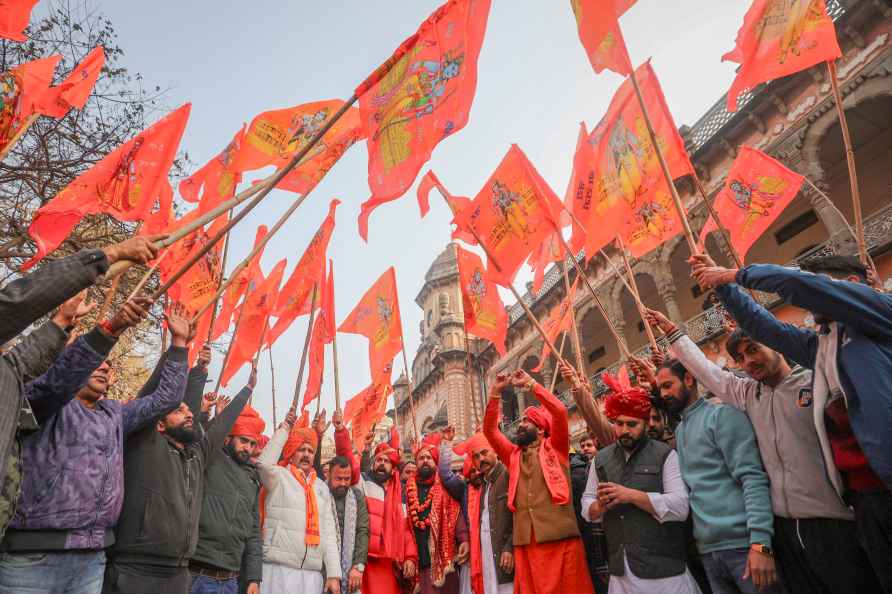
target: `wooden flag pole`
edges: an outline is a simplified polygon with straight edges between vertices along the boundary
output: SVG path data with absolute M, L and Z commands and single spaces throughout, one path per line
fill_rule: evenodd
M 236 341 L 238 334 L 244 315 L 246 309 L 245 305 L 248 298 L 246 298 L 239 310 L 239 315 L 238 315 L 232 337 L 226 351 L 221 369 L 221 371 L 215 386 L 214 393 L 218 394 L 221 386 L 223 373 L 224 373 L 231 354 L 231 350 L 233 345 Z
M 692 179 L 707 209 L 710 216 L 715 223 L 727 246 L 737 268 L 743 268 L 743 259 L 732 244 L 730 232 L 717 214 L 713 205 L 710 201 L 705 188 L 696 172 L 692 172 Z M 703 247 L 705 248 L 705 242 Z
M 834 61 L 828 61 L 827 66 L 846 153 L 846 159 L 849 175 L 850 187 L 852 196 L 856 238 L 859 254 L 862 264 L 866 267 L 871 266 L 865 242 L 863 216 L 854 150 L 848 125 L 843 102 L 843 97 L 839 86 L 836 65 Z
M 13 136 L 0 152 L 0 163 L 4 160 L 18 142 L 30 128 L 39 117 L 39 114 L 35 113 L 27 117 L 25 120 Z
M 568 270 L 565 259 L 561 259 L 561 268 L 565 291 L 568 302 L 568 311 L 570 318 L 574 343 L 574 347 L 576 354 L 577 371 L 582 377 L 586 376 L 582 355 L 581 341 L 579 336 L 575 310 L 575 305 L 572 298 Z M 564 344 L 564 339 L 561 342 L 561 352 L 563 352 Z
M 335 331 L 332 341 L 333 372 L 334 374 L 335 400 L 335 410 L 341 412 L 340 384 L 339 373 L 339 367 L 336 334 L 337 336 L 337 331 Z
M 253 367 L 257 367 L 259 361 L 260 355 L 263 349 L 263 345 L 266 338 L 267 333 L 269 329 L 269 316 L 267 316 L 264 325 L 261 335 L 260 346 L 256 354 L 255 355 L 252 363 Z
M 685 237 L 692 255 L 699 253 L 683 204 L 676 188 L 669 168 L 658 142 L 655 131 L 636 76 L 633 69 L 630 77 L 637 99 L 639 103 L 649 136 L 665 179 L 668 186 L 675 206 L 681 221 Z
M 314 283 L 312 293 L 308 327 L 305 339 L 303 350 L 301 356 L 299 369 L 292 402 L 289 412 L 296 412 L 300 395 L 300 390 L 302 382 L 308 354 L 309 345 L 311 338 L 315 317 L 315 313 L 318 289 L 318 283 Z
M 220 267 L 220 272 L 218 280 L 218 287 L 224 282 L 225 270 L 227 264 L 230 245 L 230 238 L 227 233 L 224 243 L 222 257 Z M 206 343 L 210 344 L 214 326 L 218 315 L 217 305 L 219 297 L 211 300 L 212 313 L 208 330 L 208 334 L 206 339 Z M 274 420 L 273 426 L 278 427 Z
M 110 286 L 106 288 L 104 295 L 104 299 L 98 310 L 96 318 L 97 322 L 102 322 L 107 314 L 110 308 L 121 281 L 121 276 L 117 276 L 111 280 Z
M 556 366 L 550 382 L 549 391 L 553 393 L 553 391 L 559 376 L 559 368 L 560 367 Z M 559 348 L 562 354 L 563 352 L 566 341 L 567 333 L 563 333 Z
M 641 299 L 640 294 L 634 274 L 624 244 L 619 233 L 616 238 L 619 250 L 622 254 L 623 260 L 630 285 L 632 295 L 642 321 L 653 352 L 659 352 L 659 348 L 653 331 L 646 319 L 646 309 Z
M 167 255 L 169 251 L 168 247 L 159 255 L 154 264 L 150 267 L 137 284 L 137 285 L 128 297 L 125 302 L 131 300 L 137 296 L 152 275 L 159 267 L 161 262 Z M 116 277 L 116 280 L 121 277 Z
M 276 395 L 276 389 L 275 370 L 272 349 L 272 345 L 269 345 L 268 350 L 271 379 L 272 412 L 273 427 L 278 427 L 277 420 Z

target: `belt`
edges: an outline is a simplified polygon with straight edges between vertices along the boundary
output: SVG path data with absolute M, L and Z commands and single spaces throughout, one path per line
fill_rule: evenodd
M 191 562 L 189 566 L 189 571 L 194 574 L 205 576 L 216 580 L 223 581 L 230 580 L 239 576 L 239 572 L 221 569 Z

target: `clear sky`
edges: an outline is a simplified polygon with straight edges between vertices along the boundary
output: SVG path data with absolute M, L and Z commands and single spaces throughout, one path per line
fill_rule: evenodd
M 95 3 L 115 24 L 128 68 L 142 73 L 148 85 L 170 85 L 169 105 L 192 101 L 192 114 L 182 145 L 199 166 L 220 151 L 240 126 L 259 112 L 327 98 L 348 98 L 354 87 L 440 4 L 440 0 L 264 0 L 212 2 L 208 0 L 139 2 L 99 0 Z M 437 147 L 429 164 L 454 194 L 474 196 L 512 143 L 518 143 L 561 197 L 569 177 L 579 122 L 596 123 L 622 80 L 610 72 L 595 76 L 578 39 L 569 0 L 494 0 L 480 60 L 477 94 L 468 126 Z M 449 214 L 446 205 L 432 192 L 432 210 L 425 220 L 419 219 L 414 187 L 402 200 L 380 207 L 371 217 L 368 245 L 358 237 L 356 222 L 360 203 L 368 198 L 366 147 L 363 142 L 350 150 L 268 246 L 262 264 L 267 273 L 280 258 L 289 258 L 288 275 L 323 218 L 332 196 L 342 200 L 329 253 L 335 262 L 337 321 L 343 320 L 367 288 L 390 264 L 396 267 L 401 309 L 410 363 L 419 342 L 420 309 L 413 303 L 428 267 L 450 240 Z M 651 56 L 677 125 L 692 124 L 730 87 L 735 65 L 720 62 L 720 56 L 731 48 L 749 2 L 745 0 L 639 0 L 621 21 L 634 63 Z M 307 321 L 303 317 L 273 347 L 280 419 L 291 400 Z M 370 383 L 365 337 L 341 334 L 338 339 L 343 402 Z M 272 224 L 294 195 L 277 190 L 234 230 L 229 269 L 249 251 L 257 224 Z M 268 421 L 267 433 L 272 432 L 269 361 L 264 351 L 254 403 Z M 331 412 L 334 401 L 330 354 L 328 349 L 322 403 Z M 233 394 L 248 376 L 246 367 L 229 386 Z M 221 361 L 220 355 L 210 369 L 215 381 Z M 530 276 L 523 272 L 516 283 L 519 290 Z M 248 180 L 259 179 L 264 173 L 246 174 Z M 398 374 L 403 365 L 398 358 L 394 366 Z

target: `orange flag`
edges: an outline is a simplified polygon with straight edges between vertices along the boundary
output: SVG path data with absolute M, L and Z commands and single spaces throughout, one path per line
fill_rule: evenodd
M 457 215 L 454 222 L 460 230 L 468 232 L 473 229 L 481 239 L 493 261 L 488 258 L 487 267 L 493 280 L 506 287 L 510 286 L 520 266 L 545 239 L 558 228 L 558 217 L 563 207 L 554 192 L 541 177 L 518 146 L 513 145 L 472 203 Z
M 536 247 L 528 259 L 528 263 L 533 270 L 534 275 L 532 288 L 534 292 L 538 292 L 543 285 L 545 272 L 548 267 L 555 263 L 565 259 L 565 255 L 563 246 L 558 237 L 556 231 L 547 236 L 540 245 Z
M 0 2 L 0 38 L 21 42 L 28 40 L 23 31 L 30 21 L 31 13 L 38 0 L 4 0 Z
M 320 310 L 313 327 L 309 352 L 309 369 L 307 385 L 302 403 L 302 410 L 306 408 L 310 402 L 319 396 L 324 368 L 324 346 L 331 343 L 336 331 L 334 319 L 334 303 L 333 266 L 329 260 L 329 270 L 322 291 Z
M 796 198 L 805 178 L 790 170 L 774 159 L 758 150 L 742 145 L 740 151 L 728 175 L 726 184 L 715 200 L 714 207 L 721 220 L 730 233 L 732 245 L 742 259 L 755 242 L 771 225 L 789 204 Z M 709 233 L 718 229 L 715 221 L 710 216 L 701 233 L 699 242 L 704 243 Z
M 594 152 L 585 123 L 581 122 L 571 176 L 565 195 L 564 202 L 565 208 L 573 214 L 572 229 L 572 235 L 569 243 L 574 253 L 578 253 L 581 249 L 586 249 L 586 257 L 591 258 L 597 251 L 597 246 L 592 252 L 586 244 L 588 235 L 586 231 L 588 227 L 597 223 L 592 221 L 596 175 L 594 164 Z
M 275 186 L 277 188 L 305 195 L 311 192 L 347 150 L 363 137 L 364 133 L 359 120 L 359 109 L 351 108 L 323 137 L 310 153 Z M 293 152 L 290 156 L 281 158 L 276 162 L 276 166 L 280 168 L 285 166 L 291 159 Z
M 395 269 L 391 267 L 381 275 L 374 285 L 368 290 L 354 309 L 337 330 L 342 333 L 361 334 L 369 339 L 369 359 L 371 374 L 373 378 L 387 365 L 391 363 L 394 357 L 403 348 L 401 320 L 395 276 Z
M 340 202 L 337 198 L 330 202 L 328 214 L 313 237 L 311 241 L 279 295 L 274 311 L 277 321 L 268 334 L 267 344 L 271 345 L 297 318 L 310 312 L 313 287 L 321 291 L 325 276 L 325 263 L 327 250 L 335 225 L 335 211 Z
M 556 344 L 557 340 L 561 333 L 570 331 L 572 326 L 572 317 L 570 314 L 570 307 L 575 302 L 575 298 L 578 282 L 578 278 L 573 281 L 570 291 L 570 295 L 561 302 L 559 307 L 552 310 L 549 316 L 542 324 L 547 335 L 552 344 Z M 540 364 L 531 371 L 540 372 L 551 351 L 548 345 L 543 345 L 539 358 Z
M 624 76 L 630 75 L 633 70 L 623 36 L 617 18 L 623 14 L 634 4 L 636 0 L 570 0 L 577 23 L 579 36 L 591 64 L 596 73 L 600 74 L 603 70 L 608 69 Z
M 795 73 L 822 62 L 837 60 L 842 54 L 837 40 L 833 21 L 828 15 L 824 0 L 800 0 L 791 2 L 778 0 L 755 0 L 745 16 L 743 24 L 737 35 L 735 49 L 723 56 L 722 60 L 741 64 L 727 96 L 727 107 L 730 112 L 736 111 L 738 97 L 743 90 L 753 88 L 759 84 Z
M 36 114 L 42 98 L 49 90 L 53 79 L 55 67 L 62 58 L 58 54 L 49 57 L 25 63 L 0 74 L 0 150 L 4 149 L 22 130 L 31 116 Z
M 429 170 L 425 175 L 419 185 L 418 192 L 419 207 L 422 213 L 421 216 L 424 217 L 429 209 L 429 192 L 436 187 L 449 206 L 453 216 L 452 223 L 455 223 L 455 216 L 471 203 L 471 199 L 465 197 L 455 196 L 448 192 L 436 175 L 433 170 Z M 466 230 L 456 229 L 452 234 L 452 238 L 462 241 L 471 245 L 476 245 L 473 235 Z
M 436 176 L 432 171 L 428 171 L 422 178 L 417 189 L 417 197 L 421 218 L 424 218 L 430 209 L 429 196 L 431 190 L 435 188 L 437 184 Z
M 262 346 L 263 336 L 283 275 L 287 260 L 282 258 L 276 265 L 269 275 L 264 280 L 262 272 L 249 283 L 245 301 L 241 306 L 246 310 L 240 313 L 242 319 L 236 334 L 233 338 L 234 342 L 230 349 L 230 356 L 222 375 L 222 385 L 227 386 L 229 381 L 245 363 L 252 361 L 255 355 Z
M 214 324 L 211 336 L 214 341 L 227 331 L 232 321 L 233 314 L 239 301 L 245 293 L 252 279 L 257 278 L 260 273 L 260 263 L 264 250 L 260 249 L 249 264 L 227 288 L 223 294 L 221 307 Z M 257 228 L 255 236 L 254 247 L 260 244 L 268 232 L 266 225 L 262 225 Z
M 596 177 L 594 184 L 594 200 L 588 220 L 586 253 L 590 255 L 614 239 L 618 229 L 634 257 L 639 257 L 682 232 L 682 225 L 674 206 L 670 191 L 662 172 L 631 82 L 627 80 L 616 93 L 605 116 L 590 134 Z M 693 170 L 682 140 L 666 104 L 660 85 L 650 63 L 646 61 L 635 73 L 650 115 L 658 142 L 674 179 L 690 174 Z
M 456 245 L 456 253 L 462 297 L 466 333 L 491 341 L 501 356 L 506 354 L 505 342 L 508 324 L 508 314 L 498 292 L 497 286 L 489 277 L 479 256 Z
M 350 424 L 353 443 L 362 452 L 366 437 L 374 425 L 384 417 L 387 407 L 387 399 L 393 392 L 391 381 L 392 366 L 388 363 L 368 387 L 346 402 L 343 415 L 345 423 Z
M 173 161 L 190 112 L 190 104 L 185 104 L 109 154 L 91 168 L 76 178 L 53 199 L 38 210 L 29 228 L 29 234 L 37 246 L 36 255 L 21 267 L 26 270 L 58 247 L 85 215 L 104 213 L 125 221 L 142 220 L 151 212 L 167 179 L 167 175 Z
M 236 188 L 242 179 L 242 172 L 233 166 L 237 158 L 245 136 L 244 126 L 223 150 L 200 169 L 191 176 L 181 181 L 179 185 L 179 191 L 184 200 L 194 203 L 199 201 L 200 196 L 199 212 L 207 212 L 211 210 L 222 202 L 234 196 Z
M 372 195 L 362 206 L 359 221 L 359 235 L 367 241 L 369 216 L 376 207 L 400 197 L 409 189 L 424 163 L 428 161 L 434 148 L 442 139 L 459 131 L 467 124 L 477 82 L 477 61 L 486 28 L 491 0 L 448 0 L 427 19 L 413 36 L 406 40 L 384 66 L 375 73 L 354 92 L 359 98 L 362 122 L 366 131 L 369 157 L 368 177 Z
M 56 118 L 64 117 L 71 109 L 82 109 L 86 103 L 106 61 L 103 46 L 97 46 L 76 66 L 62 83 L 49 89 L 47 93 L 42 97 L 38 111 L 44 115 Z

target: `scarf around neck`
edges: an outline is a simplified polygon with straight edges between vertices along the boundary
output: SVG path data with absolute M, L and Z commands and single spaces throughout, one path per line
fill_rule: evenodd
M 552 444 L 550 437 L 545 437 L 538 449 L 538 456 L 541 469 L 553 503 L 557 505 L 566 505 L 569 501 L 569 486 L 565 470 L 569 465 L 569 461 L 560 457 Z M 516 446 L 510 457 L 509 479 L 508 506 L 512 513 L 516 512 L 515 500 L 520 474 L 521 458 L 524 450 Z
M 331 498 L 332 513 L 338 526 L 336 532 L 339 549 L 341 553 L 341 567 L 342 571 L 341 588 L 343 592 L 348 593 L 348 574 L 353 565 L 352 561 L 355 548 L 355 539 L 357 519 L 357 502 L 355 493 L 352 488 L 348 488 L 345 499 L 343 531 L 339 523 L 335 498 Z
M 471 580 L 472 590 L 474 594 L 484 594 L 484 587 L 482 563 L 481 520 L 481 504 L 484 491 L 482 487 L 476 487 L 469 484 L 468 489 L 468 519 L 470 526 L 470 558 Z
M 319 520 L 319 513 L 317 497 L 313 487 L 316 478 L 316 474 L 314 470 L 310 471 L 309 475 L 305 477 L 304 473 L 291 464 L 288 468 L 292 475 L 302 487 L 305 495 L 306 513 L 305 544 L 308 546 L 319 546 L 321 542 L 321 536 Z

